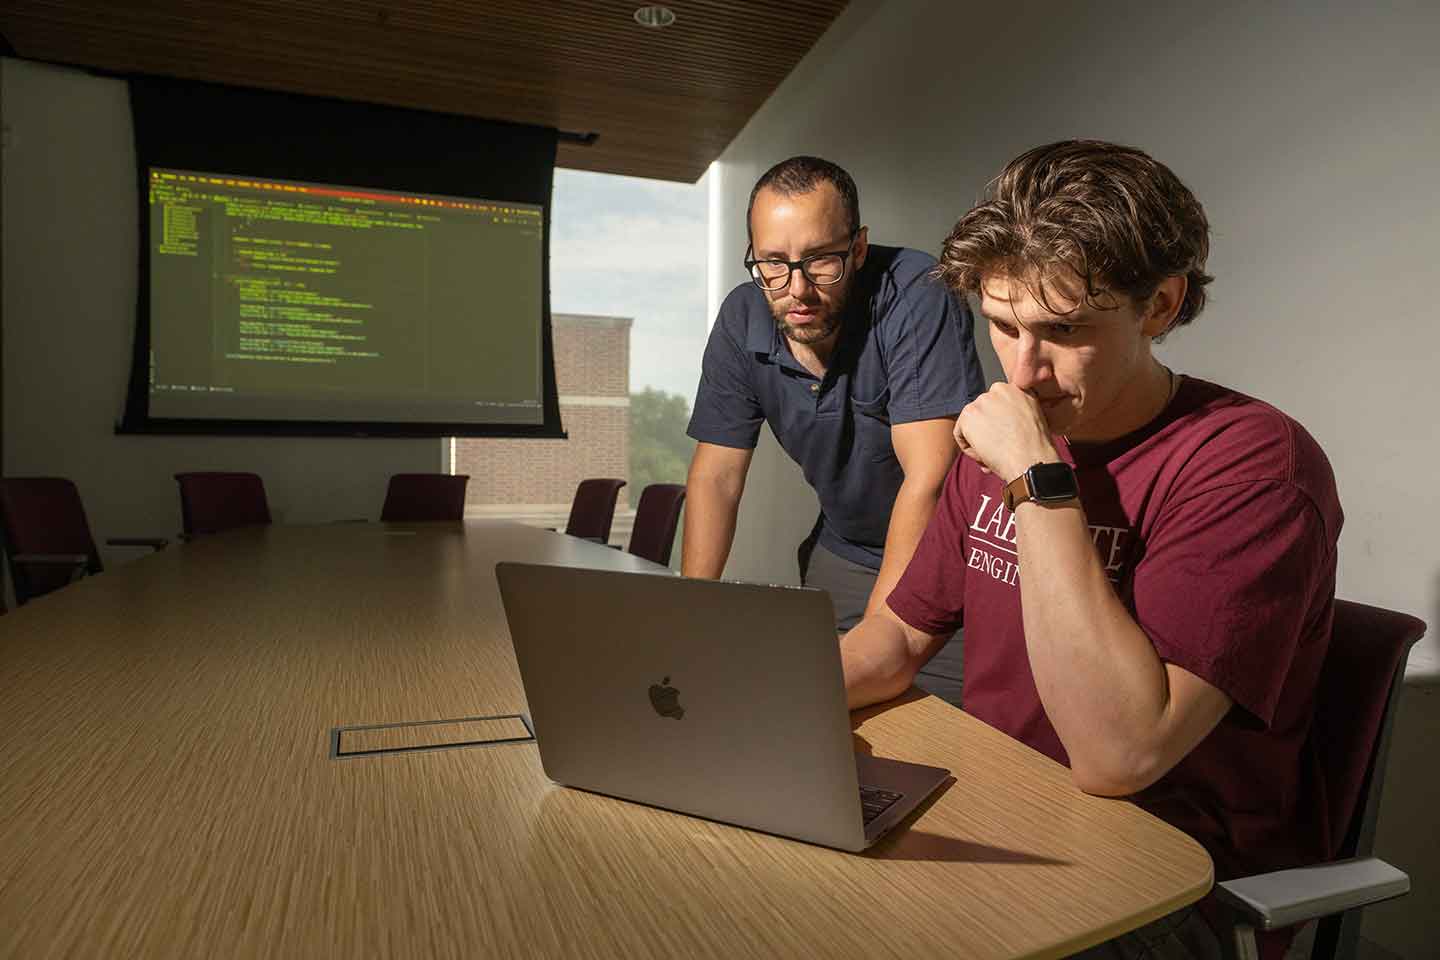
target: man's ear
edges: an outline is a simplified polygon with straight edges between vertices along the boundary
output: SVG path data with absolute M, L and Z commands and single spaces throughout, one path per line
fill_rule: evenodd
M 1150 299 L 1147 312 L 1142 319 L 1142 331 L 1147 337 L 1155 338 L 1166 334 L 1174 324 L 1184 303 L 1186 293 L 1188 289 L 1188 279 L 1184 274 L 1167 278 L 1161 282 Z
M 854 244 L 854 251 L 852 258 L 853 270 L 858 271 L 864 264 L 868 251 L 868 227 L 862 226 L 857 232 Z

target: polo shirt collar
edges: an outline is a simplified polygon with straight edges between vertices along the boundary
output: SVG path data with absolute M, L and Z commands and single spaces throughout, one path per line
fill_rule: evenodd
M 755 355 L 763 362 L 776 363 L 807 374 L 784 341 L 783 336 L 766 300 L 762 310 L 750 311 L 746 334 L 746 351 Z M 867 331 L 866 315 L 858 302 L 852 302 L 846 309 L 834 362 L 843 367 L 858 353 Z
M 750 310 L 747 330 L 746 351 L 773 360 L 780 347 L 780 334 L 767 301 L 760 310 Z
M 799 374 L 810 375 L 799 362 L 788 347 L 766 301 L 761 310 L 751 311 L 746 336 L 746 350 L 757 357 L 761 362 L 775 364 Z

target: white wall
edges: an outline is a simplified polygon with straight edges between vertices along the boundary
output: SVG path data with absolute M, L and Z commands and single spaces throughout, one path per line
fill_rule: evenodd
M 1440 645 L 1440 457 L 1433 417 L 1440 406 L 1440 311 L 1430 278 L 1440 274 L 1440 190 L 1434 181 L 1440 149 L 1440 4 L 1118 2 L 986 4 L 855 0 L 722 155 L 723 191 L 718 239 L 728 284 L 742 282 L 746 199 L 756 177 L 773 162 L 803 151 L 835 160 L 854 174 L 873 241 L 908 244 L 936 254 L 946 233 L 1008 159 L 1031 146 L 1067 137 L 1094 137 L 1139 145 L 1172 167 L 1205 203 L 1213 227 L 1211 304 L 1194 326 L 1175 333 L 1158 351 L 1166 364 L 1265 398 L 1303 422 L 1331 456 L 1346 513 L 1339 576 L 1340 595 L 1418 614 L 1434 626 L 1412 662 L 1433 673 Z M 756 455 L 728 576 L 793 580 L 793 545 L 815 516 L 815 499 L 773 440 Z M 1382 822 L 1382 842 L 1412 867 L 1420 894 L 1384 912 L 1384 930 L 1368 922 L 1366 934 L 1422 957 L 1418 918 L 1440 901 L 1434 826 Z M 1396 752 L 1437 730 L 1435 697 L 1415 693 L 1407 704 Z M 1428 771 L 1391 773 L 1392 794 L 1437 793 Z M 989 344 L 981 344 L 988 374 L 999 375 Z
M 1440 623 L 1440 486 L 1426 479 L 1440 473 L 1426 413 L 1440 407 L 1436 298 L 1424 279 L 1434 275 L 1440 228 L 1440 193 L 1432 179 L 1440 149 L 1440 4 L 1405 4 L 1384 13 L 1339 5 L 1143 3 L 1019 3 L 1000 6 L 857 0 L 724 152 L 720 242 L 728 282 L 743 282 L 744 206 L 753 181 L 768 165 L 796 152 L 814 152 L 843 164 L 856 177 L 872 241 L 905 243 L 932 252 L 1006 161 L 1030 145 L 1077 135 L 1140 145 L 1175 169 L 1205 203 L 1214 229 L 1212 303 L 1195 325 L 1174 334 L 1158 351 L 1174 367 L 1259 395 L 1301 420 L 1332 458 L 1347 515 L 1340 572 L 1341 594 L 1406 610 Z M 774 545 L 759 524 L 743 526 L 731 573 L 764 569 Z M 797 480 L 782 499 L 813 520 L 810 500 Z M 987 343 L 982 343 L 988 373 L 999 375 Z
M 78 483 L 97 540 L 112 536 L 172 536 L 181 528 L 175 472 L 194 469 L 249 470 L 262 474 L 276 522 L 304 523 L 356 517 L 377 518 L 390 473 L 445 469 L 445 446 L 438 440 L 115 436 L 113 428 L 123 410 L 129 372 L 137 290 L 138 229 L 134 153 L 127 89 L 122 81 L 5 58 L 0 61 L 0 115 L 5 131 L 3 165 L 4 470 L 7 475 L 64 475 Z M 138 551 L 101 548 L 108 563 L 133 559 Z

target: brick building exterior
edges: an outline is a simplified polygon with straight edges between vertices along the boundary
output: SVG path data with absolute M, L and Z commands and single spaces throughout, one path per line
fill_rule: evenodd
M 629 477 L 629 346 L 631 318 L 556 313 L 552 317 L 556 374 L 562 423 L 569 435 L 567 440 L 459 438 L 454 441 L 454 472 L 468 474 L 467 515 L 515 517 L 546 526 L 563 525 L 577 484 L 588 477 Z M 622 490 L 613 539 L 628 537 L 629 513 Z

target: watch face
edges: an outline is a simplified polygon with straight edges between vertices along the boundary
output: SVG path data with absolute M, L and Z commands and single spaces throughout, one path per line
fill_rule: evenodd
M 1041 463 L 1033 466 L 1029 472 L 1030 486 L 1033 498 L 1040 501 L 1065 500 L 1078 496 L 1078 487 L 1072 467 L 1065 463 Z

